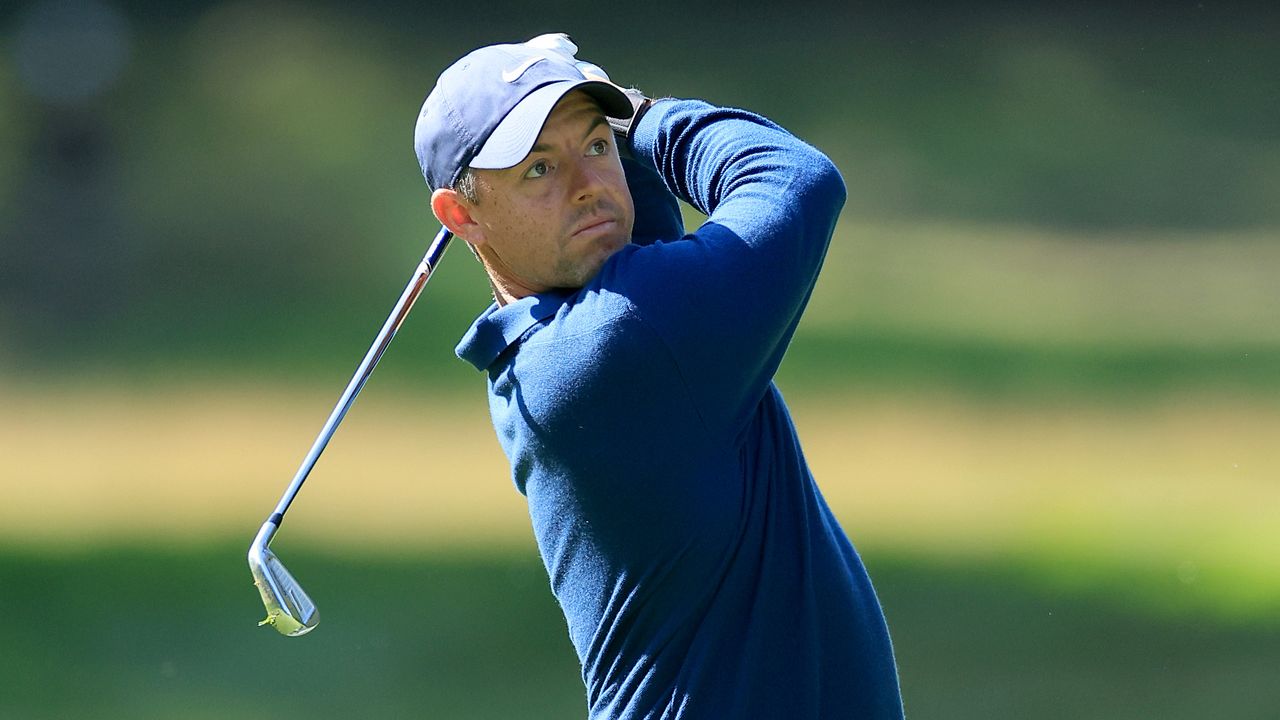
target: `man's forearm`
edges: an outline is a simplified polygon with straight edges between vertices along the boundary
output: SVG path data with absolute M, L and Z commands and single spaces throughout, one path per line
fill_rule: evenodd
M 733 231 L 750 246 L 761 249 L 780 243 L 791 247 L 782 253 L 791 261 L 802 259 L 815 275 L 847 193 L 841 176 L 828 158 L 767 119 L 740 109 L 718 108 L 699 101 L 666 99 L 655 102 L 632 129 L 629 140 L 631 151 L 638 160 L 653 167 L 674 194 L 708 215 L 710 220 Z
M 735 433 L 767 390 L 812 290 L 846 193 L 842 178 L 827 157 L 762 117 L 740 110 L 719 108 L 694 100 L 658 100 L 632 129 L 630 145 L 636 160 L 653 167 L 673 194 L 709 214 L 709 220 L 691 234 L 652 253 L 634 253 L 625 264 L 625 293 L 675 358 L 701 413 L 717 432 Z

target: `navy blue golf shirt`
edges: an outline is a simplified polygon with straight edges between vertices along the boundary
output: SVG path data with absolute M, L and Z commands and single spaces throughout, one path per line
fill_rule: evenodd
M 462 340 L 457 354 L 488 374 L 491 415 L 518 489 L 527 496 L 534 534 L 580 661 L 591 718 L 902 718 L 895 662 L 883 614 L 863 565 L 814 482 L 774 376 L 816 280 L 846 192 L 840 174 L 825 156 L 760 116 L 695 101 L 656 102 L 633 131 L 626 173 L 638 211 L 633 243 L 609 258 L 596 278 L 581 290 L 537 295 L 484 311 Z M 686 236 L 672 192 L 709 215 L 707 223 Z

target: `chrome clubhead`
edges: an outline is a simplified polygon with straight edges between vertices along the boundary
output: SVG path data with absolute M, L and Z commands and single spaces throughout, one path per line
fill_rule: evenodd
M 270 625 L 283 635 L 294 637 L 307 633 L 318 624 L 319 614 L 314 603 L 267 545 L 277 527 L 269 521 L 259 534 L 249 552 L 248 559 L 254 582 L 260 593 L 268 615 L 258 625 Z
M 262 526 L 248 552 L 248 560 L 255 584 L 258 588 L 268 615 L 259 625 L 271 625 L 284 636 L 298 636 L 307 633 L 318 624 L 319 616 L 314 603 L 268 547 L 286 512 L 322 452 L 410 310 L 447 248 L 453 236 L 447 228 L 442 228 L 437 234 L 343 393 L 273 513 Z

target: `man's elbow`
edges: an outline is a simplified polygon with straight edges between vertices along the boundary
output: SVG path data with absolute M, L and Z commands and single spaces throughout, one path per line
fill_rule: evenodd
M 824 154 L 817 150 L 810 148 L 801 170 L 803 188 L 810 211 L 829 210 L 833 216 L 838 214 L 843 207 L 847 197 L 847 188 L 842 176 L 835 164 Z

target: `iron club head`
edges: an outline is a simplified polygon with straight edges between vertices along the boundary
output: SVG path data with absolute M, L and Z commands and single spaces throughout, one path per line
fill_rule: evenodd
M 273 513 L 262 526 L 248 552 L 248 560 L 254 581 L 260 593 L 268 615 L 259 625 L 271 625 L 284 636 L 297 636 L 307 633 L 318 624 L 319 615 L 313 602 L 268 546 L 284 515 L 330 439 L 397 331 L 442 257 L 453 236 L 447 228 L 442 228 L 437 234 L 343 393 Z
M 268 521 L 249 550 L 248 559 L 254 582 L 260 593 L 268 615 L 258 625 L 270 625 L 283 635 L 294 637 L 307 633 L 318 624 L 319 614 L 314 603 L 267 545 L 276 528 L 275 523 Z

